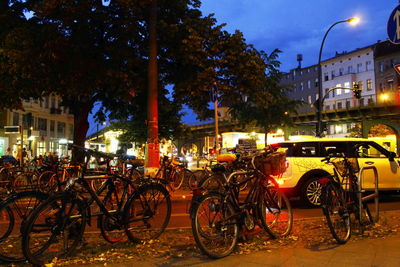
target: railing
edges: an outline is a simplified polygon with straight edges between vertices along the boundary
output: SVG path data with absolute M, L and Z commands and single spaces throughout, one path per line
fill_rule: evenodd
M 375 208 L 375 215 L 374 222 L 377 222 L 379 219 L 379 200 L 378 179 L 378 174 L 377 170 L 375 166 L 365 166 L 367 167 L 362 167 L 359 172 L 358 179 L 358 190 L 357 194 L 359 207 L 359 218 L 361 218 L 362 214 L 362 202 L 364 202 L 370 199 L 374 198 Z M 372 169 L 374 173 L 374 182 L 375 186 L 374 189 L 374 193 L 372 193 L 368 195 L 363 197 L 362 195 L 365 191 L 362 187 L 362 176 L 364 171 L 366 170 L 370 170 Z

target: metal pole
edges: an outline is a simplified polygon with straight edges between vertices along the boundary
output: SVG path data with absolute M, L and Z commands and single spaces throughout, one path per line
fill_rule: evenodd
M 220 154 L 219 153 L 219 141 L 218 118 L 218 100 L 217 98 L 214 102 L 214 107 L 215 113 L 214 111 L 215 119 L 215 143 L 216 155 Z
M 20 166 L 22 167 L 24 163 L 23 156 L 23 145 L 24 141 L 23 134 L 23 125 L 21 125 L 20 128 L 21 141 L 20 154 Z
M 329 28 L 326 32 L 324 36 L 320 47 L 318 61 L 318 97 L 320 101 L 318 101 L 317 117 L 316 134 L 317 137 L 321 137 L 322 133 L 321 125 L 322 123 L 322 111 L 323 105 L 321 97 L 322 95 L 322 68 L 321 64 L 322 52 L 325 41 L 328 34 L 332 28 L 338 24 L 346 22 L 348 22 L 348 20 L 342 20 L 344 21 L 339 21 L 330 26 Z

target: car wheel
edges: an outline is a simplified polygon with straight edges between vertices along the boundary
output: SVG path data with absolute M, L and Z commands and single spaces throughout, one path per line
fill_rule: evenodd
M 314 177 L 312 178 L 307 180 L 304 184 L 301 191 L 301 198 L 304 204 L 310 207 L 316 207 L 320 206 L 320 202 L 321 190 L 322 186 L 318 181 L 319 177 Z

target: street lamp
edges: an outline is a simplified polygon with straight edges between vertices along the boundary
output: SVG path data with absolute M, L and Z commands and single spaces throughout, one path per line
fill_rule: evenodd
M 326 32 L 323 38 L 320 48 L 319 52 L 318 65 L 318 99 L 320 100 L 321 99 L 322 91 L 322 71 L 321 60 L 323 47 L 327 36 L 331 29 L 338 24 L 347 22 L 351 24 L 351 25 L 355 25 L 361 20 L 357 17 L 355 17 L 345 20 L 339 21 L 330 26 L 328 30 Z M 321 129 L 322 121 L 322 117 L 321 119 L 322 114 L 323 102 L 324 101 L 318 101 L 317 116 L 316 135 L 317 137 L 321 137 L 322 133 Z

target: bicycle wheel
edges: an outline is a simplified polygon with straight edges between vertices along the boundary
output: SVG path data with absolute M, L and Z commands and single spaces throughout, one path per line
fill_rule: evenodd
M 31 214 L 28 218 L 23 230 L 22 241 L 22 247 L 24 255 L 31 264 L 39 266 L 51 262 L 55 257 L 59 258 L 67 255 L 73 251 L 82 240 L 86 222 L 86 214 L 85 205 L 79 200 L 67 194 L 57 194 L 42 202 Z
M 216 193 L 210 193 L 203 196 L 193 208 L 192 227 L 193 236 L 197 245 L 201 250 L 205 254 L 212 258 L 221 258 L 229 255 L 234 249 L 237 243 L 239 231 L 236 219 L 231 218 L 234 213 L 233 208 L 229 202 L 224 202 L 223 195 Z
M 37 183 L 38 179 L 36 174 L 32 172 L 22 172 L 15 177 L 13 185 L 16 191 L 27 190 L 25 189 Z
M 350 239 L 351 235 L 351 227 L 350 218 L 345 200 L 344 193 L 343 189 L 333 183 L 329 183 L 323 188 L 321 196 L 323 213 L 326 217 L 329 228 L 333 236 L 339 244 L 344 244 Z
M 134 242 L 139 242 L 157 238 L 162 234 L 169 222 L 171 214 L 171 202 L 169 192 L 160 184 L 149 184 L 141 187 L 129 198 L 124 208 L 124 212 L 123 221 L 125 225 L 125 230 L 129 239 Z
M 7 232 L 3 236 L 3 230 L 0 230 L 0 260 L 8 262 L 17 262 L 25 260 L 25 258 L 20 248 L 21 240 L 21 231 L 25 224 L 25 220 L 38 205 L 48 197 L 48 195 L 37 191 L 26 191 L 18 193 L 11 196 L 0 204 L 0 222 L 3 228 L 4 216 L 3 211 L 10 211 L 10 220 Z
M 125 232 L 125 228 L 123 226 L 121 218 L 121 209 L 122 203 L 119 203 L 122 201 L 119 196 L 118 191 L 113 190 L 108 192 L 103 201 L 104 205 L 110 214 L 112 216 L 108 217 L 105 215 L 100 215 L 98 218 L 99 226 L 102 235 L 105 240 L 111 243 L 126 241 L 127 237 Z
M 173 173 L 172 182 L 172 186 L 174 190 L 178 190 L 182 185 L 185 177 L 185 172 L 184 168 L 176 167 L 175 166 L 175 171 Z
M 225 179 L 222 174 L 214 174 L 206 178 L 200 183 L 199 188 L 200 188 L 206 192 L 223 192 L 225 191 L 224 187 Z
M 260 217 L 262 226 L 271 236 L 275 238 L 280 237 L 284 237 L 290 234 L 292 229 L 293 223 L 293 215 L 290 202 L 284 193 L 274 186 L 266 187 L 265 190 L 262 201 L 260 201 L 261 205 L 259 206 L 260 210 Z
M 204 170 L 197 170 L 193 171 L 189 171 L 191 172 L 187 174 L 187 180 L 186 178 L 188 188 L 191 190 L 198 187 L 199 184 L 202 179 L 202 177 L 206 175 Z
M 15 219 L 13 215 L 12 211 L 9 207 L 4 205 L 0 202 L 0 243 L 4 241 L 10 234 L 11 233 L 14 226 Z M 0 252 L 0 260 L 1 258 L 1 250 Z

